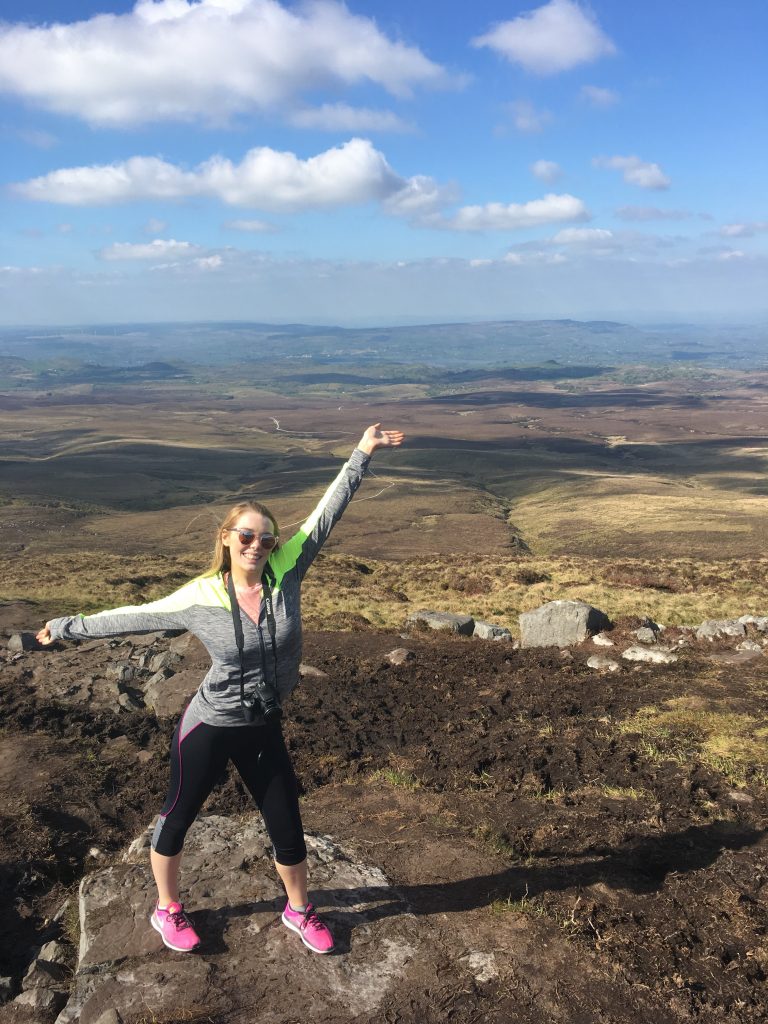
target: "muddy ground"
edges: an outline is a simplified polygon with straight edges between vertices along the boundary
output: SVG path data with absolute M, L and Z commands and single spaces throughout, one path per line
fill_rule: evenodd
M 590 649 L 517 651 L 505 644 L 419 634 L 408 638 L 370 631 L 306 634 L 305 661 L 328 675 L 305 679 L 291 701 L 284 727 L 302 785 L 305 824 L 357 850 L 365 861 L 381 868 L 414 912 L 467 950 L 490 947 L 507 969 L 487 978 L 459 957 L 398 989 L 373 1016 L 355 1016 L 356 1024 L 387 1022 L 633 1024 L 647 1023 L 756 1024 L 768 1018 L 768 794 L 757 774 L 741 785 L 691 758 L 665 757 L 663 738 L 652 749 L 640 735 L 619 728 L 639 709 L 686 696 L 720 703 L 741 714 L 765 714 L 766 655 L 739 664 L 713 663 L 704 647 L 694 643 L 673 666 L 630 666 L 604 676 L 585 666 Z M 101 642 L 25 653 L 0 663 L 1 737 L 0 877 L 2 973 L 19 979 L 41 943 L 62 933 L 74 939 L 72 918 L 51 919 L 86 871 L 106 863 L 145 827 L 161 805 L 167 780 L 165 762 L 173 722 L 145 710 L 127 711 L 115 705 L 105 672 L 126 650 Z M 209 798 L 208 812 L 239 813 L 250 807 L 238 779 L 229 777 Z M 241 1008 L 220 1007 L 199 1018 L 221 1024 L 249 1021 Z M 416 656 L 398 668 L 386 662 L 385 653 L 404 645 Z M 21 624 L 25 609 L 5 608 L 5 629 Z M 204 664 L 193 648 L 182 666 L 192 674 Z M 15 1020 L 10 1004 L 0 1009 L 0 1021 Z

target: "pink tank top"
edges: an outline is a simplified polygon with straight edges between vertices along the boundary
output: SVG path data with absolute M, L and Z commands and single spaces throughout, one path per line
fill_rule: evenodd
M 252 586 L 236 587 L 236 592 L 238 603 L 242 611 L 245 612 L 252 621 L 257 624 L 260 618 L 262 599 L 262 585 L 260 582 Z

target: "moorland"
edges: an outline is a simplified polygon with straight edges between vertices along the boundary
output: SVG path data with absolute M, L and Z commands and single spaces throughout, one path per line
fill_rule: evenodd
M 205 567 L 217 516 L 242 494 L 255 495 L 275 510 L 285 534 L 304 519 L 367 423 L 381 421 L 406 431 L 406 447 L 377 456 L 372 472 L 307 579 L 304 593 L 309 657 L 332 678 L 300 696 L 291 720 L 308 821 L 367 851 L 424 914 L 435 893 L 471 932 L 525 947 L 529 975 L 470 985 L 448 970 L 439 1013 L 423 980 L 390 1006 L 392 1020 L 638 1022 L 642 1020 L 756 1022 L 768 1013 L 765 897 L 768 743 L 763 726 L 765 661 L 714 666 L 701 646 L 677 667 L 621 673 L 609 682 L 586 667 L 586 657 L 471 647 L 471 641 L 412 639 L 417 665 L 384 679 L 379 658 L 399 640 L 407 612 L 423 607 L 466 612 L 517 630 L 517 614 L 557 598 L 580 598 L 604 609 L 625 632 L 647 616 L 670 627 L 768 611 L 767 546 L 768 365 L 738 337 L 679 328 L 552 322 L 530 326 L 481 325 L 334 333 L 322 328 L 232 325 L 49 332 L 0 338 L 0 630 L 30 629 L 54 614 L 138 603 L 160 596 Z M 35 651 L 0 667 L 6 749 L 2 778 L 12 798 L 3 815 L 3 898 L 19 920 L 11 973 L 21 972 L 54 907 L 79 880 L 94 841 L 114 856 L 154 812 L 162 780 L 149 786 L 136 750 L 163 757 L 172 727 L 147 711 L 121 716 L 108 709 L 65 706 Z M 341 694 L 365 679 L 376 711 L 361 737 L 359 716 Z M 243 793 L 231 779 L 213 802 L 214 809 L 245 811 Z M 114 736 L 125 736 L 128 749 L 99 771 L 89 771 Z M 333 724 L 301 742 L 302 723 L 323 717 Z M 63 769 L 79 779 L 68 797 L 54 782 Z M 104 817 L 104 793 L 121 806 L 119 815 Z M 68 668 L 74 682 L 87 658 L 77 653 Z M 437 859 L 422 878 L 424 848 Z M 558 978 L 537 948 L 550 948 Z M 594 982 L 592 1010 L 584 976 Z

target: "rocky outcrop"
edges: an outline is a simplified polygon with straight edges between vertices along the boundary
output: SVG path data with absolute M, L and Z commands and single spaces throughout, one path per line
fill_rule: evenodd
M 723 620 L 707 620 L 701 623 L 696 632 L 697 639 L 703 639 L 712 640 L 722 637 L 742 637 L 746 635 L 746 627 L 745 623 L 737 619 L 725 619 Z
M 583 601 L 557 600 L 548 603 L 532 611 L 522 613 L 519 617 L 522 648 L 543 647 L 552 646 L 565 647 L 582 642 L 590 636 L 610 627 L 610 622 L 606 614 Z
M 146 1014 L 146 1019 L 180 1019 L 193 1007 L 214 1011 L 247 1005 L 252 1020 L 270 1019 L 274 999 L 290 979 L 292 997 L 303 1009 L 303 1019 L 324 1020 L 343 1012 L 371 1014 L 401 978 L 428 939 L 422 928 L 420 933 L 408 908 L 379 869 L 360 863 L 326 837 L 307 835 L 312 897 L 334 931 L 341 957 L 314 957 L 279 921 L 285 898 L 272 864 L 271 845 L 259 816 L 242 821 L 216 816 L 199 818 L 188 835 L 182 872 L 184 897 L 203 942 L 199 953 L 183 956 L 167 950 L 149 923 L 155 893 L 147 861 L 148 832 L 140 835 L 122 861 L 85 877 L 80 885 L 79 910 L 81 935 L 78 962 L 70 999 L 55 1024 L 96 1024 L 112 1010 L 127 1019 Z

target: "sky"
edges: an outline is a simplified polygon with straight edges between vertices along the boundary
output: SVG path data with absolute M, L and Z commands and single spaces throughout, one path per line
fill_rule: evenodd
M 26 0 L 23 5 L 0 0 L 0 140 L 3 154 L 0 193 L 0 324 L 11 325 L 227 320 L 365 325 L 564 317 L 629 321 L 764 322 L 768 317 L 768 4 L 763 0 L 592 0 L 438 2 L 434 0 L 313 0 L 307 3 L 251 0 Z

